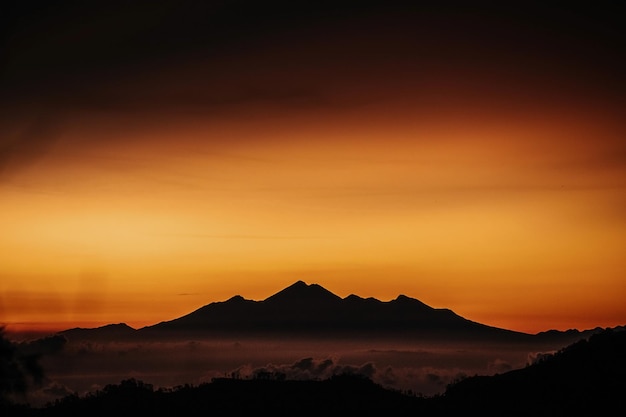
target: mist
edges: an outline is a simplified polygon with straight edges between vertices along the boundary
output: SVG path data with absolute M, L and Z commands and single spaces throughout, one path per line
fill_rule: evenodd
M 331 340 L 224 339 L 216 340 L 105 342 L 82 340 L 69 341 L 62 351 L 41 357 L 41 364 L 45 374 L 45 383 L 27 394 L 30 404 L 41 406 L 70 394 L 84 395 L 129 378 L 153 384 L 155 388 L 173 388 L 187 384 L 194 385 L 209 382 L 215 378 L 229 378 L 250 379 L 264 377 L 294 380 L 321 380 L 344 373 L 364 375 L 384 387 L 420 396 L 432 396 L 443 393 L 449 383 L 474 375 L 491 375 L 522 367 L 541 354 L 537 348 L 550 349 L 544 346 L 481 345 L 477 344 L 410 343 L 402 340 Z

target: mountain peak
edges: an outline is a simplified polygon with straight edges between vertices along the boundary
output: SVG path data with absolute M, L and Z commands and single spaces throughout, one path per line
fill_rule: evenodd
M 321 286 L 317 284 L 307 284 L 303 281 L 300 280 L 264 300 L 263 302 L 273 304 L 277 303 L 280 304 L 311 304 L 326 303 L 340 301 L 341 298 Z
M 403 294 L 399 294 L 392 302 L 393 303 L 400 306 L 405 306 L 415 308 L 415 307 L 423 309 L 432 310 L 433 308 L 424 303 L 417 299 L 407 296 Z
M 344 298 L 344 300 L 364 300 L 363 298 L 355 294 L 351 294 Z

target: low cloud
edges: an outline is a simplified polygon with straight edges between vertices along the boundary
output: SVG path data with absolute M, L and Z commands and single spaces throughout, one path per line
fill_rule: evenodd
M 429 396 L 442 393 L 450 383 L 468 376 L 501 373 L 524 366 L 529 355 L 527 350 L 492 351 L 481 349 L 446 349 L 406 346 L 395 344 L 389 347 L 352 345 L 336 342 L 314 345 L 308 342 L 280 343 L 264 340 L 231 340 L 216 341 L 192 340 L 163 342 L 121 342 L 71 341 L 56 354 L 44 355 L 42 363 L 46 374 L 72 391 L 83 394 L 108 384 L 115 384 L 130 377 L 164 388 L 173 387 L 186 383 L 197 384 L 209 382 L 213 378 L 236 378 L 247 379 L 258 378 L 298 380 L 324 380 L 335 375 L 348 373 L 362 375 L 387 388 Z M 28 349 L 51 352 L 57 348 L 60 341 L 51 339 L 30 345 Z
M 55 335 L 26 342 L 22 342 L 16 345 L 19 354 L 26 356 L 37 355 L 37 356 L 53 354 L 60 352 L 67 343 L 67 339 L 61 335 Z
M 372 363 L 367 363 L 360 365 L 343 364 L 337 363 L 334 358 L 315 359 L 311 357 L 307 357 L 290 364 L 274 364 L 270 363 L 265 366 L 259 367 L 242 366 L 230 372 L 231 376 L 239 378 L 276 378 L 292 380 L 320 380 L 329 378 L 334 375 L 345 374 L 357 374 L 372 378 L 376 372 L 376 366 Z
M 57 381 L 46 378 L 37 388 L 34 388 L 25 393 L 22 398 L 14 398 L 17 400 L 26 402 L 32 406 L 39 407 L 45 406 L 47 404 L 52 403 L 56 400 L 71 395 L 78 394 L 65 385 Z
M 507 372 L 513 369 L 513 366 L 508 362 L 504 360 L 498 358 L 494 360 L 489 362 L 488 365 L 487 369 L 489 374 L 502 373 Z
M 410 367 L 394 367 L 388 366 L 381 369 L 373 362 L 367 362 L 360 364 L 341 363 L 337 359 L 331 358 L 315 359 L 310 356 L 288 364 L 278 364 L 270 363 L 264 366 L 258 367 L 243 365 L 216 377 L 222 377 L 240 379 L 310 380 L 324 380 L 336 375 L 346 374 L 361 375 L 384 387 L 426 396 L 434 395 L 442 392 L 448 383 L 467 377 L 466 373 L 459 369 L 440 369 L 429 367 L 418 368 Z
M 556 351 L 548 351 L 546 352 L 530 352 L 527 359 L 526 366 L 531 365 L 542 361 L 549 357 L 553 356 Z
M 0 120 L 0 180 L 5 179 L 24 167 L 33 163 L 43 156 L 47 154 L 49 150 L 56 142 L 59 136 L 60 130 L 57 122 L 53 120 L 52 115 L 40 115 L 25 119 L 8 127 L 4 120 Z

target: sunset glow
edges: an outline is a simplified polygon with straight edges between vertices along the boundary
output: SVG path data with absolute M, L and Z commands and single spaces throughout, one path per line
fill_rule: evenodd
M 87 81 L 69 77 L 63 88 L 53 81 L 64 78 L 52 71 L 37 91 L 27 88 L 28 53 L 40 44 L 40 33 L 22 39 L 8 60 L 16 64 L 6 71 L 0 126 L 0 319 L 10 330 L 55 329 L 123 322 L 137 328 L 181 316 L 212 301 L 222 301 L 236 294 L 259 301 L 298 280 L 319 284 L 342 297 L 352 294 L 389 300 L 402 293 L 484 324 L 533 333 L 546 330 L 624 325 L 626 317 L 626 130 L 622 95 L 610 83 L 620 78 L 609 62 L 584 63 L 566 53 L 553 57 L 548 47 L 525 56 L 503 50 L 494 36 L 465 57 L 454 33 L 443 36 L 435 25 L 414 32 L 411 24 L 392 25 L 367 14 L 347 21 L 329 21 L 324 28 L 287 26 L 226 42 L 215 54 L 173 53 L 164 65 L 149 59 L 109 73 L 92 70 Z M 579 37 L 592 43 L 569 47 L 582 53 L 595 50 L 594 37 L 583 32 Z M 365 38 L 367 23 L 379 22 L 380 38 Z M 420 36 L 441 36 L 427 46 Z

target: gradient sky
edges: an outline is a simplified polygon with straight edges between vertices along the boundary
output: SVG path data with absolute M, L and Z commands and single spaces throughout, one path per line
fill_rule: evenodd
M 587 7 L 528 2 L 499 5 L 419 2 L 420 6 L 397 3 L 303 2 L 296 7 L 287 2 L 228 1 L 224 2 L 163 1 L 159 2 L 57 2 L 40 6 L 17 4 L 3 11 L 0 75 L 0 319 L 9 329 L 62 328 L 122 322 L 139 327 L 178 317 L 201 306 L 236 295 L 261 300 L 298 280 L 319 284 L 340 296 L 354 294 L 388 300 L 402 293 L 482 323 L 527 332 L 626 325 L 626 109 L 624 4 L 598 1 Z

